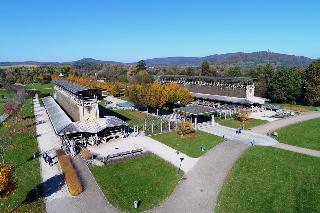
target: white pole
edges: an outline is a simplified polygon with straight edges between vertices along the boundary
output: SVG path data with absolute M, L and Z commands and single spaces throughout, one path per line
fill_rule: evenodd
M 216 123 L 215 122 L 214 118 L 214 114 L 212 114 L 212 124 Z

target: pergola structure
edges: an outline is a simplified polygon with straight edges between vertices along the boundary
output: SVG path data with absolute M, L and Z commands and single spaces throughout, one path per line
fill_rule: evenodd
M 191 92 L 192 96 L 196 99 L 215 101 L 234 104 L 247 105 L 264 105 L 265 99 L 258 97 L 254 96 L 254 79 L 249 77 L 217 77 L 197 76 L 175 75 L 162 75 L 164 76 L 159 76 L 158 81 L 161 83 L 177 83 L 186 88 Z
M 103 118 L 99 118 L 93 121 L 79 121 L 73 122 L 70 118 L 52 97 L 48 96 L 43 98 L 43 104 L 49 117 L 51 123 L 56 134 L 61 138 L 63 143 L 67 143 L 76 138 L 80 138 L 79 145 L 85 146 L 88 144 L 93 145 L 101 142 L 105 142 L 109 139 L 117 137 L 120 137 L 124 135 L 124 129 L 128 124 L 115 116 L 107 116 Z
M 196 130 L 198 123 L 198 116 L 203 115 L 211 115 L 211 121 L 213 125 L 214 123 L 214 119 L 215 113 L 220 113 L 220 118 L 221 116 L 222 110 L 220 110 L 210 107 L 203 106 L 195 104 L 191 104 L 184 107 L 176 108 L 174 109 L 174 113 L 178 114 L 182 114 L 188 116 L 194 116 L 194 125 Z M 232 112 L 228 110 L 229 114 L 226 110 L 224 111 L 223 111 L 225 119 L 227 117 L 227 113 L 228 114 L 231 116 Z

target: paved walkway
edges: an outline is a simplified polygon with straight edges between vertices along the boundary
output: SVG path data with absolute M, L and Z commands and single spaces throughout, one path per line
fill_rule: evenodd
M 211 123 L 200 124 L 198 127 L 199 130 L 213 134 L 233 141 L 240 142 L 244 144 L 251 144 L 252 141 L 254 145 L 267 146 L 271 146 L 277 144 L 278 142 L 274 139 L 265 135 L 253 132 L 254 131 L 243 130 L 242 129 L 241 134 L 235 134 L 237 129 L 224 126 L 217 124 L 212 125 Z
M 90 213 L 117 212 L 106 200 L 103 194 L 85 163 L 79 156 L 72 159 L 73 164 L 77 170 L 83 186 L 84 190 L 79 196 L 74 197 L 70 195 L 66 186 L 61 169 L 58 163 L 51 167 L 42 160 L 44 159 L 40 159 L 41 173 L 45 194 L 46 209 L 48 213 L 62 213 L 66 212 L 71 213 L 77 213 L 81 212 L 85 213 L 89 212 Z M 60 148 L 61 144 L 59 139 L 56 136 L 53 129 L 46 112 L 43 107 L 40 106 L 38 99 L 34 99 L 34 110 L 36 118 L 36 126 L 38 138 L 38 145 L 41 152 L 47 151 L 51 156 L 55 156 L 56 150 Z
M 93 176 L 90 171 L 81 157 L 77 156 L 78 157 L 72 158 L 72 162 L 79 174 L 84 190 L 79 196 L 73 197 L 72 196 L 51 200 L 49 203 L 48 201 L 46 207 L 48 213 L 53 212 L 58 213 L 62 213 L 66 212 L 71 213 L 113 213 L 120 212 L 110 205 L 112 204 L 107 203 L 106 199 L 103 193 L 97 184 Z
M 289 151 L 295 152 L 307 155 L 316 157 L 320 157 L 320 151 L 309 149 L 301 147 L 291 145 L 282 143 L 279 143 L 273 146 L 274 147 L 282 149 Z
M 282 119 L 268 123 L 267 123 L 263 125 L 252 128 L 252 131 L 258 133 L 262 134 L 266 134 L 269 132 L 267 131 L 273 132 L 281 128 L 294 124 L 308 120 L 318 118 L 320 118 L 320 112 L 306 112 L 308 113 L 303 113 L 299 115 L 294 116 Z
M 239 157 L 249 146 L 239 143 L 227 141 L 217 145 L 203 156 L 200 159 L 193 169 L 187 173 L 177 186 L 172 194 L 159 206 L 149 212 L 160 213 L 166 213 L 173 212 L 178 213 L 209 212 L 213 212 L 215 208 L 215 203 L 221 187 L 227 174 Z
M 149 151 L 169 162 L 178 168 L 179 168 L 180 164 L 180 158 L 184 157 L 184 159 L 181 165 L 181 169 L 186 173 L 191 170 L 193 166 L 195 166 L 199 158 L 193 158 L 188 156 L 180 152 L 178 155 L 176 150 L 147 136 L 139 136 L 135 137 L 130 137 L 112 142 L 107 143 L 96 146 L 88 147 L 92 152 L 101 156 L 106 156 L 108 155 L 125 151 L 130 151 L 134 149 L 141 148 L 145 150 Z
M 47 115 L 43 107 L 40 107 L 38 99 L 34 99 L 34 111 L 35 115 L 36 127 L 37 138 L 39 150 L 41 153 L 46 152 L 52 157 L 56 156 L 56 149 L 60 149 L 60 143 L 53 130 L 51 124 Z M 62 172 L 58 164 L 53 165 L 52 167 L 47 164 L 41 157 L 40 159 L 40 163 L 42 182 L 43 182 L 46 204 L 51 200 L 58 198 L 62 198 L 70 196 L 67 188 L 64 182 Z M 57 158 L 53 159 L 56 163 Z

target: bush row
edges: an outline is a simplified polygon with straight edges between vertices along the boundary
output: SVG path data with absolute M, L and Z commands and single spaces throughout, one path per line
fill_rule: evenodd
M 69 155 L 67 155 L 60 151 L 58 154 L 58 160 L 63 171 L 65 178 L 66 183 L 68 187 L 68 189 L 71 195 L 76 196 L 80 194 L 83 190 L 80 180 L 74 167 L 73 166 Z

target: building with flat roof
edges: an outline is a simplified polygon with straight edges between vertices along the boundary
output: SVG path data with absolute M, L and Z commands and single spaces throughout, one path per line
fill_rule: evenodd
M 59 105 L 63 107 L 64 111 L 71 117 L 73 121 L 91 121 L 95 120 L 99 118 L 99 110 L 97 100 L 97 89 L 85 86 L 68 81 L 64 80 L 53 80 L 54 88 L 54 93 L 53 98 L 57 101 Z
M 255 87 L 254 83 L 253 78 L 247 77 L 217 77 L 197 76 L 175 75 L 165 75 L 159 77 L 159 83 L 170 83 L 172 82 L 177 83 L 188 89 L 192 94 L 195 99 L 208 100 L 235 104 L 252 105 L 254 104 L 261 105 L 265 103 L 265 100 L 266 99 L 254 96 L 254 91 Z

